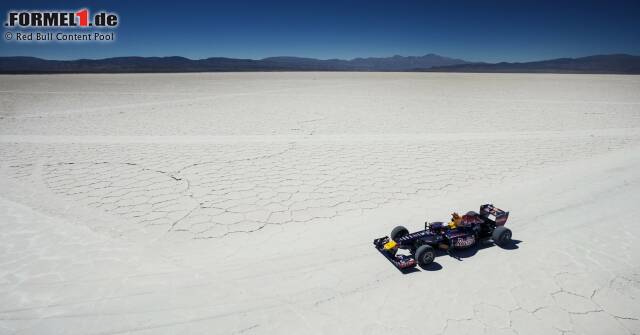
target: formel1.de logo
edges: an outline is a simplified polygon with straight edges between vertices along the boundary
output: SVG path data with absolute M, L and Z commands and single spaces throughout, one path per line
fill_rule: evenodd
M 7 14 L 7 19 L 5 23 L 5 27 L 20 27 L 24 28 L 31 27 L 36 27 L 40 28 L 47 27 L 57 28 L 66 27 L 89 27 L 112 28 L 118 26 L 119 17 L 116 13 L 100 12 L 96 13 L 92 16 L 88 9 L 84 8 L 74 12 L 66 11 L 9 11 Z

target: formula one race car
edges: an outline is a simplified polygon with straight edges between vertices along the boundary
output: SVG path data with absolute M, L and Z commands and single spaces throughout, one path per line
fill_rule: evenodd
M 504 226 L 510 213 L 493 206 L 491 203 L 480 206 L 480 214 L 471 211 L 462 216 L 456 213 L 452 213 L 452 220 L 447 223 L 439 222 L 425 223 L 425 229 L 411 234 L 404 226 L 398 226 L 394 228 L 389 236 L 382 237 L 374 240 L 373 243 L 377 250 L 387 257 L 397 268 L 401 270 L 415 267 L 418 263 L 422 268 L 432 263 L 436 255 L 436 248 L 445 251 L 451 255 L 452 250 L 466 248 L 475 245 L 478 241 L 492 239 L 494 243 L 500 246 L 505 246 L 511 242 L 512 232 Z M 409 255 L 399 254 L 398 249 L 404 249 L 409 251 Z

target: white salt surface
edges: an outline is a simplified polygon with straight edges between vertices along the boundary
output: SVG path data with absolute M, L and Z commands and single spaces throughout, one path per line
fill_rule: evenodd
M 640 332 L 640 226 L 635 218 L 640 217 L 640 76 L 479 74 L 320 73 L 243 73 L 235 74 L 168 74 L 0 76 L 0 334 L 77 334 L 162 333 L 243 334 L 385 334 L 403 332 L 430 334 L 635 334 Z M 424 221 L 446 220 L 451 211 L 467 212 L 487 201 L 511 211 L 508 224 L 519 243 L 512 250 L 486 245 L 464 254 L 460 261 L 446 256 L 436 258 L 436 267 L 407 274 L 400 273 L 372 247 L 372 239 L 388 234 L 396 224 L 419 230 Z

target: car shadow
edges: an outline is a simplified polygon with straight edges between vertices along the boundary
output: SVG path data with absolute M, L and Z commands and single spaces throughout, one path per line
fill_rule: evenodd
M 522 241 L 520 240 L 514 240 L 516 239 L 512 240 L 512 243 L 502 246 L 497 246 L 505 250 L 514 250 L 519 248 L 518 244 L 522 243 Z
M 519 248 L 518 244 L 523 242 L 520 240 L 512 240 L 511 243 L 501 246 L 499 246 L 494 243 L 490 241 L 483 241 L 470 248 L 464 249 L 455 250 L 451 253 L 454 257 L 462 259 L 463 258 L 468 258 L 474 256 L 478 251 L 489 248 L 496 247 L 506 250 L 513 250 Z
M 450 254 L 445 251 L 440 250 L 436 250 L 436 258 L 444 256 L 449 256 L 457 259 L 461 261 L 466 258 L 472 257 L 476 254 L 481 250 L 491 248 L 495 246 L 504 250 L 514 250 L 519 248 L 519 244 L 523 241 L 514 239 L 508 245 L 498 246 L 494 243 L 490 241 L 484 241 L 477 244 L 469 248 L 456 250 Z M 418 267 L 424 271 L 438 271 L 443 269 L 443 266 L 438 263 L 434 261 L 434 262 L 426 266 L 419 266 L 415 268 L 404 269 L 400 271 L 404 274 L 408 274 L 417 272 L 421 272 Z
M 412 268 L 399 269 L 399 270 L 401 273 L 406 275 L 407 274 L 418 272 L 422 272 L 420 270 L 415 267 L 410 267 Z
M 438 271 L 442 269 L 443 267 L 439 263 L 435 262 L 423 267 L 422 265 L 419 266 L 422 270 L 427 271 Z

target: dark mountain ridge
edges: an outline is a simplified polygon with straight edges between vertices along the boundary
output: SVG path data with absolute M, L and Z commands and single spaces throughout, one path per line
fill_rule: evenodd
M 350 60 L 334 59 L 323 60 L 310 58 L 284 56 L 264 58 L 259 60 L 216 57 L 194 60 L 188 58 L 175 56 L 169 57 L 118 57 L 101 59 L 49 60 L 32 57 L 0 57 L 0 73 L 5 74 L 74 73 L 141 73 L 184 72 L 231 72 L 254 71 L 393 71 L 432 72 L 457 72 L 556 73 L 632 74 L 640 74 L 640 56 L 623 54 L 599 55 L 576 58 L 563 58 L 531 62 L 507 63 L 473 63 L 458 59 L 445 57 L 434 54 L 429 54 L 422 56 L 404 56 L 356 58 Z
M 433 72 L 474 72 L 497 73 L 578 73 L 605 74 L 640 74 L 640 56 L 624 54 L 612 54 L 610 55 L 598 55 L 576 58 L 561 58 L 548 60 L 529 62 L 515 63 L 503 62 L 493 64 L 489 63 L 472 63 L 435 67 L 422 70 Z
M 291 57 L 286 56 L 265 58 L 259 60 L 216 57 L 194 60 L 182 57 L 118 57 L 101 59 L 55 60 L 48 60 L 32 57 L 0 57 L 0 73 L 106 73 L 139 72 L 205 72 L 228 71 L 406 71 L 416 68 L 425 69 L 438 66 L 465 64 L 464 60 L 449 58 L 432 54 L 422 56 L 415 56 L 405 57 L 399 56 L 375 58 L 356 58 L 351 60 L 333 59 L 322 60 L 313 58 Z

